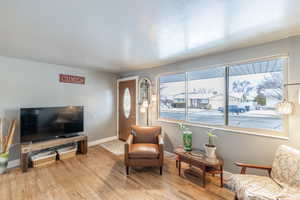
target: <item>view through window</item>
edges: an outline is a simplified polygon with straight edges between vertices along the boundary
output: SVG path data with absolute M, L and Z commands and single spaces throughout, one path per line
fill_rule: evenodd
M 225 67 L 219 67 L 221 68 L 216 68 L 198 71 L 188 72 L 188 113 L 188 121 L 202 123 L 220 125 L 224 125 L 224 112 L 220 112 L 219 108 L 224 107 L 225 93 L 225 81 L 224 77 L 225 73 Z
M 186 108 L 185 99 L 185 73 L 181 73 L 183 74 L 176 74 L 168 75 L 160 77 L 160 117 L 162 118 L 178 120 L 185 120 L 185 106 Z
M 287 63 L 287 58 L 278 58 L 265 61 L 213 68 L 183 73 L 167 75 L 161 76 L 159 80 L 160 87 L 159 91 L 160 95 L 160 113 L 159 117 L 164 119 L 183 120 L 188 122 L 212 125 L 223 125 L 235 127 L 262 129 L 279 131 L 283 131 L 283 119 L 276 111 L 276 106 L 283 98 L 283 90 L 284 68 Z M 228 106 L 224 107 L 227 99 Z M 228 85 L 226 89 L 226 81 Z
M 276 106 L 283 98 L 283 67 L 286 61 L 285 59 L 270 60 L 272 61 L 258 62 L 249 64 L 233 66 L 229 67 L 229 104 L 228 111 L 229 125 L 234 126 L 248 128 L 253 128 L 275 130 L 281 131 L 283 128 L 281 116 L 276 111 Z

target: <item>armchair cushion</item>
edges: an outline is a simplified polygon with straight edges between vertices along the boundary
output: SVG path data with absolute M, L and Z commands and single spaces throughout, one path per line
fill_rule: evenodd
M 283 189 L 279 195 L 278 195 L 276 200 L 278 199 L 279 200 L 299 200 L 300 198 L 300 191 L 289 190 L 287 189 Z
M 150 144 L 141 143 L 137 144 L 132 144 L 131 148 L 129 152 L 129 158 L 136 159 L 153 159 L 158 158 L 159 154 L 159 149 L 157 144 Z
M 275 200 L 280 192 L 282 190 L 280 186 L 273 181 L 270 177 L 262 176 L 250 175 L 238 174 L 233 174 L 228 182 L 229 187 L 234 191 L 235 191 L 238 198 L 238 199 L 243 200 Z
M 132 126 L 132 135 L 134 136 L 134 140 L 133 143 L 147 143 L 158 144 L 158 135 L 161 134 L 161 128 L 160 126 L 146 127 L 136 126 Z
M 272 168 L 271 176 L 273 179 L 275 181 L 282 186 L 282 187 L 287 188 L 295 189 L 300 191 L 300 151 L 296 149 L 283 145 L 281 145 L 276 152 L 275 157 Z
M 279 185 L 270 178 L 265 176 L 248 175 L 240 174 L 233 174 L 228 182 L 228 184 L 232 190 L 236 192 L 237 198 L 240 200 L 300 200 L 300 191 L 280 187 Z

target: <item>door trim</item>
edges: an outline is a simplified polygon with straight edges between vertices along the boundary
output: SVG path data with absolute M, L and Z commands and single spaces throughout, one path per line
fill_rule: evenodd
M 132 80 L 136 80 L 136 121 L 136 125 L 138 125 L 139 117 L 138 119 L 139 113 L 138 106 L 139 86 L 139 76 L 131 76 L 133 77 L 129 77 L 117 79 L 117 136 L 119 140 L 119 83 L 125 81 Z

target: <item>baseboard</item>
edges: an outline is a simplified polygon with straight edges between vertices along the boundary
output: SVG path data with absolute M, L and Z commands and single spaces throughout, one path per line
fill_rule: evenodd
M 118 139 L 118 137 L 116 136 L 111 136 L 113 137 L 109 137 L 93 141 L 88 142 L 88 145 L 89 147 L 101 144 L 107 142 Z
M 18 167 L 20 166 L 20 159 L 16 159 L 16 160 L 9 161 L 8 164 L 7 168 L 10 168 L 8 169 Z
M 171 157 L 175 156 L 175 154 L 165 150 L 164 153 L 166 155 Z

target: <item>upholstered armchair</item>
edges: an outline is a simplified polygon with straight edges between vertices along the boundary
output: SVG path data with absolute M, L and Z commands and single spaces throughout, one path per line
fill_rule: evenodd
M 229 180 L 228 185 L 236 194 L 236 199 L 241 200 L 300 200 L 300 150 L 295 149 L 284 145 L 281 145 L 277 150 L 275 156 L 272 166 L 262 166 L 240 163 L 236 163 L 237 166 L 241 167 L 241 174 L 237 174 L 233 175 Z M 266 170 L 269 176 L 246 175 L 246 168 L 253 168 L 257 169 Z
M 142 167 L 151 166 L 155 166 L 160 167 L 160 174 L 162 175 L 163 164 L 164 154 L 164 144 L 163 139 L 161 135 L 161 127 L 157 126 L 150 127 L 132 126 L 131 129 L 131 133 L 127 140 L 125 144 L 125 158 L 126 174 L 129 175 L 129 167 L 133 167 L 138 166 Z

